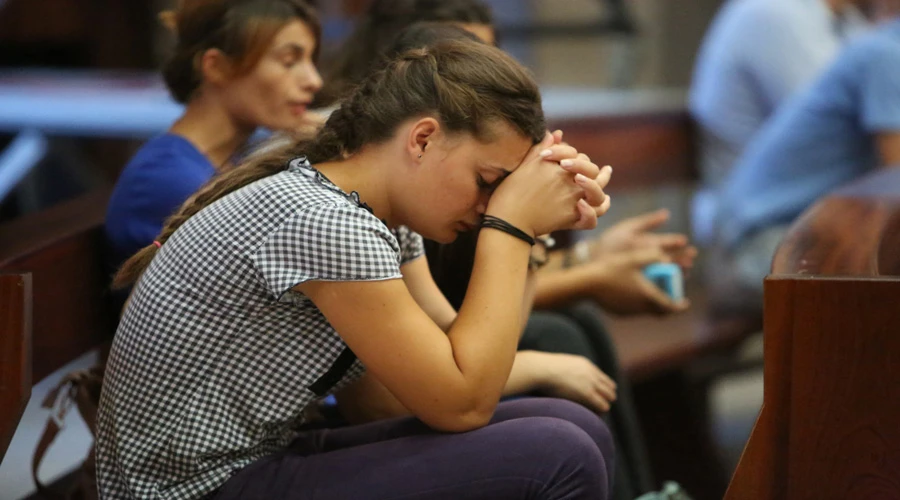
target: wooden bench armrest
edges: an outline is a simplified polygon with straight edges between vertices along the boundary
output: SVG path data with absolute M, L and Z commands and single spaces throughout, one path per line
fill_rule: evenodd
M 0 274 L 0 311 L 4 311 L 0 318 L 0 392 L 0 458 L 4 455 L 11 440 L 30 397 L 32 384 L 31 373 L 31 326 L 32 314 L 31 291 L 31 274 Z
M 875 173 L 827 196 L 805 212 L 791 227 L 776 253 L 771 274 L 765 281 L 765 343 L 764 404 L 727 492 L 726 499 L 849 498 L 900 498 L 900 470 L 892 458 L 900 447 L 900 387 L 891 376 L 900 362 L 900 310 L 897 306 L 900 289 L 900 171 L 883 170 Z

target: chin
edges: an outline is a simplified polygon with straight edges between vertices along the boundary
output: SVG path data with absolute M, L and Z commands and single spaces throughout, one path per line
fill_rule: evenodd
M 452 243 L 456 240 L 459 235 L 459 232 L 453 229 L 449 229 L 438 233 L 420 233 L 424 238 L 429 239 L 441 244 L 447 244 Z
M 441 235 L 441 237 L 436 237 L 428 238 L 439 243 L 444 244 L 449 244 L 454 242 L 458 237 L 459 233 L 455 231 L 451 231 Z

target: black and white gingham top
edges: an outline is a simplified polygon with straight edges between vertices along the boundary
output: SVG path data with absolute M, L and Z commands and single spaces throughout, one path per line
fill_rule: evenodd
M 178 499 L 199 498 L 217 489 L 238 469 L 287 445 L 295 435 L 305 408 L 312 402 L 360 376 L 364 369 L 313 303 L 290 288 L 308 280 L 349 281 L 400 279 L 400 265 L 423 255 L 422 237 L 403 227 L 391 232 L 354 194 L 345 194 L 299 157 L 283 172 L 261 180 L 218 200 L 191 218 L 164 244 L 136 286 L 120 324 L 108 362 L 100 405 L 97 453 L 99 490 L 104 498 L 147 498 Z

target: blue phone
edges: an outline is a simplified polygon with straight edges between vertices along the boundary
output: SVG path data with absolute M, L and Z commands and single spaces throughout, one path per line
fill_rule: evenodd
M 643 271 L 645 276 L 652 282 L 661 289 L 675 301 L 681 301 L 684 297 L 684 291 L 683 276 L 680 268 L 677 264 L 671 263 L 656 263 L 648 266 Z

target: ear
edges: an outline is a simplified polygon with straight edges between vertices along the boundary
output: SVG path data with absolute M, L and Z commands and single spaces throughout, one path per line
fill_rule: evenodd
M 436 139 L 440 135 L 441 129 L 439 122 L 435 119 L 431 117 L 425 117 L 415 122 L 409 130 L 406 146 L 407 153 L 414 162 L 419 162 L 426 152 L 429 144 L 433 144 Z
M 211 48 L 199 55 L 199 69 L 204 82 L 217 86 L 226 84 L 231 77 L 233 68 L 230 58 L 219 49 Z

